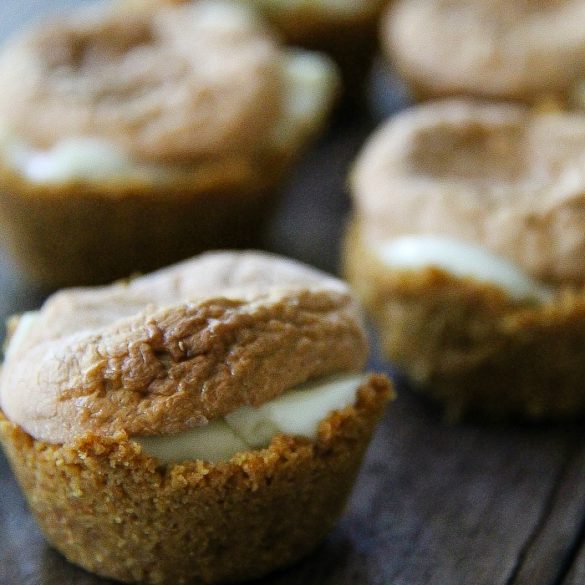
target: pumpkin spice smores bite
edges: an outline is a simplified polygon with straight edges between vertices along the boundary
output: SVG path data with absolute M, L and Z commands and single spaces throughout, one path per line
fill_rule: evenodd
M 0 216 L 2 232 L 25 275 L 37 282 L 52 285 L 103 282 L 135 272 L 149 270 L 210 247 L 245 245 L 258 238 L 262 223 L 272 209 L 278 185 L 298 154 L 324 122 L 337 87 L 336 69 L 327 58 L 305 51 L 284 48 L 253 11 L 228 3 L 205 1 L 181 5 L 167 5 L 125 2 L 95 5 L 9 41 L 0 55 Z
M 208 254 L 133 281 L 100 288 L 65 290 L 49 298 L 39 312 L 24 314 L 12 322 L 0 384 L 0 439 L 35 516 L 49 541 L 70 560 L 95 573 L 124 581 L 159 584 L 231 582 L 257 577 L 304 556 L 321 541 L 342 510 L 371 435 L 392 392 L 386 377 L 362 373 L 367 351 L 359 308 L 344 283 L 297 263 L 269 255 L 225 252 Z
M 575 114 L 537 114 L 521 106 L 486 104 L 464 101 L 447 101 L 416 107 L 393 118 L 372 137 L 356 163 L 351 178 L 355 210 L 345 247 L 345 271 L 379 327 L 386 355 L 406 372 L 417 387 L 439 401 L 451 419 L 468 412 L 494 417 L 559 418 L 584 414 L 585 400 L 581 382 L 585 373 L 585 197 L 585 119 Z
M 585 32 L 580 24 L 585 17 L 585 4 L 580 0 L 397 0 L 387 11 L 381 26 L 382 43 L 387 55 L 403 78 L 408 82 L 415 96 L 422 98 L 462 95 L 517 100 L 530 103 L 553 99 L 566 106 L 576 101 L 585 104 L 582 85 L 585 80 Z

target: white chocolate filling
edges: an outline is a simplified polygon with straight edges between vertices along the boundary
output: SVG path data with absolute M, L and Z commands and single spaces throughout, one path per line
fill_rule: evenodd
M 147 453 L 165 462 L 175 462 L 198 459 L 213 462 L 227 460 L 236 453 L 249 450 L 248 446 L 228 425 L 224 419 L 220 419 L 211 422 L 204 426 L 171 436 L 154 436 L 136 437 L 132 439 L 140 444 Z
M 36 150 L 5 129 L 0 129 L 0 152 L 8 166 L 21 174 L 28 180 L 37 184 L 60 184 L 78 180 L 99 181 L 110 178 L 130 179 L 135 178 L 163 182 L 168 175 L 169 166 L 145 164 L 134 161 L 124 151 L 105 140 L 92 137 L 65 138 L 47 150 Z M 295 49 L 287 51 L 283 61 L 284 94 L 281 120 L 272 133 L 267 137 L 268 147 L 286 151 L 295 149 L 322 123 L 337 90 L 338 78 L 335 66 L 327 56 L 311 52 Z
M 174 462 L 197 459 L 213 462 L 228 460 L 236 453 L 266 447 L 275 435 L 282 434 L 302 436 L 314 440 L 317 436 L 319 424 L 332 411 L 339 410 L 351 405 L 355 402 L 357 390 L 365 379 L 365 374 L 348 374 L 322 379 L 293 388 L 282 395 L 258 407 L 245 406 L 229 414 L 224 418 L 213 421 L 204 426 L 173 435 L 138 437 L 133 438 L 151 455 L 165 462 Z
M 390 268 L 404 270 L 419 270 L 431 267 L 442 269 L 456 277 L 469 278 L 501 288 L 514 300 L 536 300 L 545 303 L 552 298 L 553 292 L 524 272 L 515 264 L 479 246 L 464 243 L 454 239 L 439 236 L 423 235 L 410 235 L 387 241 L 376 247 L 377 256 Z
M 15 161 L 19 169 L 29 181 L 36 183 L 61 183 L 74 180 L 98 180 L 127 173 L 132 167 L 132 161 L 121 151 L 111 144 L 104 140 L 92 138 L 72 138 L 60 141 L 51 149 L 47 151 L 37 151 L 33 150 L 23 151 L 21 157 Z

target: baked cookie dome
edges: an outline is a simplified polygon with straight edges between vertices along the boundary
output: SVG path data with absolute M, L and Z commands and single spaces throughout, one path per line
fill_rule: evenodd
M 461 95 L 517 100 L 532 103 L 553 97 L 566 103 L 585 76 L 585 34 L 579 24 L 585 16 L 585 4 L 579 0 L 509 0 L 398 0 L 387 11 L 381 28 L 382 42 L 387 55 L 418 97 L 425 98 Z
M 0 56 L 0 82 L 5 89 L 0 97 L 0 218 L 5 236 L 22 268 L 31 279 L 52 285 L 98 282 L 154 268 L 209 247 L 241 245 L 258 237 L 260 226 L 274 203 L 276 187 L 306 142 L 321 128 L 335 93 L 337 81 L 334 67 L 326 58 L 307 52 L 284 49 L 263 22 L 250 10 L 227 3 L 206 1 L 180 5 L 118 3 L 95 6 L 41 28 L 34 29 L 8 43 Z
M 97 289 L 74 289 L 52 296 L 38 313 L 26 314 L 13 323 L 0 380 L 0 439 L 39 523 L 50 542 L 69 559 L 91 571 L 128 582 L 165 583 L 212 583 L 253 578 L 298 559 L 318 544 L 340 513 L 370 436 L 392 391 L 384 377 L 361 374 L 367 349 L 358 306 L 343 283 L 292 261 L 255 253 L 212 253 L 135 280 Z
M 581 349 L 585 335 L 583 284 L 585 182 L 581 169 L 585 154 L 585 122 L 577 114 L 538 114 L 521 106 L 478 103 L 460 100 L 434 103 L 414 108 L 391 119 L 368 143 L 354 167 L 351 181 L 356 209 L 345 247 L 346 273 L 380 328 L 387 356 L 398 364 L 421 389 L 439 399 L 452 419 L 470 411 L 494 417 L 521 415 L 536 418 L 552 418 L 583 414 L 585 399 L 581 390 Z

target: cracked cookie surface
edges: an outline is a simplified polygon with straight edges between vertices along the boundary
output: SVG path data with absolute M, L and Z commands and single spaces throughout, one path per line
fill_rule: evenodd
M 64 442 L 89 430 L 106 436 L 122 430 L 132 435 L 142 435 L 179 432 L 221 416 L 245 404 L 257 405 L 304 381 L 336 372 L 356 371 L 363 367 L 367 349 L 359 311 L 346 286 L 338 280 L 290 261 L 256 253 L 210 253 L 157 273 L 108 287 L 65 291 L 49 299 L 21 341 L 9 345 L 0 385 L 2 408 L 8 417 L 35 437 L 50 442 Z

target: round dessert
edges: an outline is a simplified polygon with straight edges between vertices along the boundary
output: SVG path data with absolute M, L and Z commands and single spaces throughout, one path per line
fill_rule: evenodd
M 386 355 L 406 372 L 418 389 L 438 399 L 451 420 L 469 412 L 493 417 L 561 418 L 585 413 L 585 396 L 581 382 L 585 373 L 585 265 L 585 117 L 563 113 L 538 114 L 522 106 L 448 101 L 416 107 L 393 118 L 374 135 L 356 163 L 351 179 L 356 208 L 345 246 L 345 267 L 347 275 L 379 326 Z
M 336 90 L 337 78 L 334 65 L 325 57 L 304 51 L 283 48 L 252 10 L 225 3 L 206 1 L 183 5 L 160 5 L 123 3 L 92 6 L 57 22 L 33 30 L 6 45 L 0 57 L 0 229 L 26 277 L 41 284 L 56 285 L 104 282 L 138 271 L 146 271 L 210 247 L 247 245 L 259 237 L 261 226 L 273 207 L 278 185 L 302 148 L 323 124 Z
M 32 511 L 49 541 L 71 561 L 101 575 L 125 581 L 158 584 L 233 582 L 253 578 L 290 563 L 314 549 L 340 515 L 370 438 L 392 392 L 386 377 L 362 373 L 367 349 L 358 306 L 344 283 L 296 263 L 266 254 L 225 252 L 208 254 L 150 275 L 102 288 L 65 290 L 49 298 L 40 311 L 22 315 L 12 322 L 0 383 L 0 439 Z
M 247 5 L 259 10 L 275 27 L 281 34 L 286 43 L 329 54 L 338 65 L 342 76 L 344 97 L 347 103 L 359 102 L 362 98 L 373 58 L 378 47 L 377 36 L 380 15 L 388 0 L 238 0 L 239 4 Z M 164 2 L 187 2 L 192 0 L 162 0 Z M 160 0 L 130 0 L 141 2 L 155 2 Z
M 579 24 L 585 17 L 585 4 L 580 0 L 398 0 L 386 13 L 382 26 L 382 40 L 386 53 L 401 75 L 409 84 L 415 96 L 421 98 L 462 95 L 519 100 L 532 103 L 553 98 L 565 103 L 571 100 L 576 87 L 585 79 L 585 33 Z

